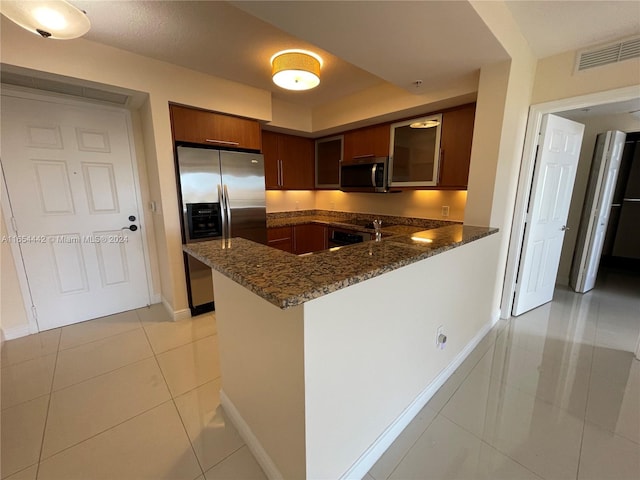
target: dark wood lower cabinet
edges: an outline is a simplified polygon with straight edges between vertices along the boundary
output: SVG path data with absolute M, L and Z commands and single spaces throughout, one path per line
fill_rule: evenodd
M 281 227 L 269 228 L 267 230 L 268 246 L 282 250 L 293 254 L 293 228 L 289 226 L 285 227 Z
M 328 230 L 326 226 L 318 224 L 303 224 L 294 226 L 294 254 L 301 254 L 328 249 Z
M 298 255 L 318 251 L 324 250 L 328 248 L 328 227 L 318 224 L 302 224 L 291 227 L 276 227 L 267 229 L 268 243 L 269 246 L 280 249 L 284 251 Z

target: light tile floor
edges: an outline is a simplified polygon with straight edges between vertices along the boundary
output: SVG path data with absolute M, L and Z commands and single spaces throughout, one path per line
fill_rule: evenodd
M 524 315 L 496 325 L 367 474 L 365 480 L 446 479 L 640 479 L 640 362 L 632 355 L 640 330 L 640 275 L 603 270 L 596 290 L 582 296 L 562 288 L 556 290 L 554 301 Z M 213 314 L 171 323 L 161 305 L 145 308 L 6 342 L 2 351 L 1 479 L 119 479 L 252 480 L 266 477 L 219 404 L 220 376 L 215 318 Z

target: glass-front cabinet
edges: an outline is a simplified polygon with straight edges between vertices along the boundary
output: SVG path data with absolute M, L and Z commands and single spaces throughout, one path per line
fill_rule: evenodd
M 322 188 L 337 189 L 340 185 L 340 166 L 343 156 L 343 135 L 335 136 L 316 140 L 316 188 Z
M 394 187 L 413 187 L 434 186 L 438 185 L 442 115 L 438 114 L 394 123 L 391 126 L 389 169 L 391 173 L 390 186 Z

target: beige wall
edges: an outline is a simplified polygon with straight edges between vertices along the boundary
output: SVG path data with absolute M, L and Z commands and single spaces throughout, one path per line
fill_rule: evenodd
M 157 237 L 158 257 L 162 296 L 174 312 L 184 312 L 187 306 L 173 155 L 168 105 L 170 101 L 253 118 L 265 121 L 271 120 L 272 110 L 270 93 L 265 91 L 183 68 L 82 39 L 62 42 L 51 42 L 29 33 L 2 17 L 1 22 L 2 64 L 70 77 L 74 81 L 87 81 L 148 94 L 148 104 L 140 111 L 141 126 L 148 163 L 150 201 L 155 201 L 160 211 L 154 217 L 154 230 Z
M 571 228 L 565 234 L 558 273 L 557 283 L 568 285 L 569 278 L 574 252 L 577 242 L 577 238 L 593 156 L 597 135 L 608 130 L 619 130 L 627 133 L 640 131 L 640 120 L 626 113 L 613 115 L 604 115 L 589 119 L 575 118 L 570 114 L 560 115 L 585 124 L 585 128 L 578 167 L 572 195 L 567 225 Z
M 316 209 L 401 216 L 459 221 L 463 220 L 467 191 L 447 191 L 427 190 L 409 191 L 398 193 L 377 194 L 369 193 L 349 193 L 334 190 L 330 191 L 316 191 Z M 450 213 L 448 217 L 442 217 L 442 206 L 450 206 Z
M 473 6 L 511 57 L 511 61 L 483 67 L 481 71 L 475 120 L 468 190 L 467 206 L 465 212 L 465 223 L 480 225 L 489 225 L 500 228 L 500 247 L 496 268 L 489 274 L 494 276 L 494 307 L 499 308 L 504 280 L 515 201 L 530 99 L 536 73 L 536 60 L 504 2 L 471 1 Z
M 344 98 L 316 107 L 313 111 L 313 131 L 320 135 L 327 135 L 362 126 L 364 120 L 369 120 L 367 124 L 372 124 L 371 119 L 375 119 L 375 123 L 381 123 L 385 121 L 413 115 L 418 115 L 472 102 L 475 100 L 478 84 L 478 73 L 461 78 L 444 89 L 420 95 L 415 95 L 390 84 L 381 84 Z
M 617 63 L 578 72 L 574 72 L 577 51 L 570 51 L 543 59 L 538 62 L 536 78 L 532 94 L 531 103 L 536 104 L 566 98 L 576 97 L 582 95 L 636 85 L 640 84 L 640 58 L 636 58 Z
M 347 193 L 337 190 L 321 190 L 317 191 L 267 191 L 267 209 L 269 213 L 276 212 L 314 209 L 399 216 L 459 221 L 463 220 L 467 194 L 466 191 L 451 191 L 427 190 L 407 191 L 400 193 L 381 194 L 365 193 Z M 448 217 L 442 217 L 442 206 L 449 206 L 450 212 Z
M 7 240 L 8 234 L 3 213 L 0 208 L 0 236 L 3 240 L 0 244 L 0 326 L 6 339 L 14 338 L 35 332 L 30 331 L 28 318 L 26 314 L 16 271 L 16 266 L 13 258 L 10 244 Z

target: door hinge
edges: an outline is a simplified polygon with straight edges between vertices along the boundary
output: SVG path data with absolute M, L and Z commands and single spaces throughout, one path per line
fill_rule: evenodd
M 31 308 L 33 317 L 37 322 L 38 319 L 37 310 L 35 306 L 33 304 Z
M 14 216 L 12 216 L 11 219 L 11 224 L 12 228 L 14 231 L 14 233 L 17 233 L 18 231 L 17 224 L 16 220 Z

